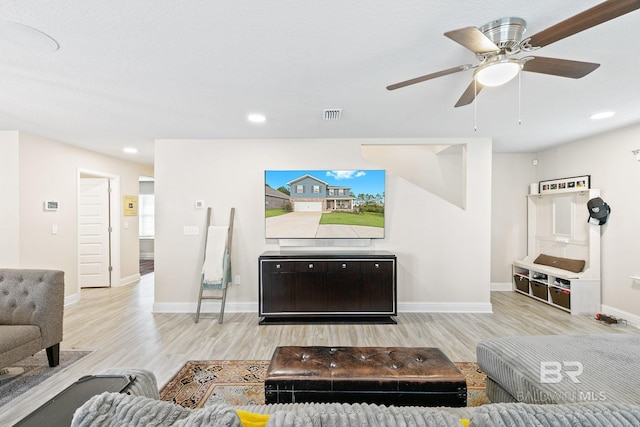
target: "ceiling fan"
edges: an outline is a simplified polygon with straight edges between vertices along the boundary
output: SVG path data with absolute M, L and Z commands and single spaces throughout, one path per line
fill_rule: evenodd
M 0 40 L 7 40 L 23 46 L 44 52 L 52 52 L 58 50 L 59 46 L 58 42 L 46 34 L 36 29 L 23 24 L 9 21 L 4 21 L 0 20 Z
M 564 77 L 581 78 L 598 68 L 600 64 L 536 56 L 518 58 L 514 56 L 522 52 L 530 52 L 640 8 L 640 0 L 608 0 L 597 5 L 529 37 L 522 39 L 526 28 L 526 22 L 523 18 L 512 17 L 502 18 L 486 24 L 481 27 L 467 27 L 447 32 L 444 35 L 472 51 L 480 63 L 476 65 L 468 64 L 447 69 L 387 86 L 387 90 L 394 90 L 428 80 L 458 72 L 474 69 L 474 78 L 454 107 L 458 107 L 471 104 L 484 86 L 498 86 L 507 82 L 516 76 L 521 70 Z

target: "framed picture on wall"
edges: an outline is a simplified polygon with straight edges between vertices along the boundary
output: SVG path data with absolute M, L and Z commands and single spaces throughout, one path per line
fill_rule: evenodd
M 123 216 L 138 216 L 138 196 L 132 195 L 125 195 L 123 198 Z
M 583 175 L 585 176 L 580 176 L 557 179 L 542 181 L 539 182 L 539 194 L 543 194 L 567 192 L 585 190 L 590 189 L 590 175 Z

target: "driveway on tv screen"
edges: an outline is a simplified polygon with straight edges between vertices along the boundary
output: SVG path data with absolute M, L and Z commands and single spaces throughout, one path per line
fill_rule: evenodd
M 384 230 L 378 227 L 347 225 L 320 225 L 321 212 L 292 212 L 287 214 L 271 217 L 266 219 L 266 238 L 380 238 L 384 237 Z

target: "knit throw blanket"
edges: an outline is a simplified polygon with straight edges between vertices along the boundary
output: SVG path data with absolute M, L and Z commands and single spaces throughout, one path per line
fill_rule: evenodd
M 450 427 L 464 425 L 456 414 L 446 408 L 404 407 L 389 407 L 366 404 L 308 404 L 258 405 L 246 407 L 233 407 L 222 405 L 215 405 L 201 409 L 190 410 L 170 403 L 146 397 L 114 393 L 103 393 L 92 398 L 75 412 L 72 427 L 89 426 L 164 426 L 197 427 L 207 426 L 242 427 L 237 410 L 248 411 L 254 413 L 269 414 L 267 427 L 327 426 L 332 427 L 368 426 L 385 427 L 401 426 Z M 582 403 L 562 405 L 509 404 L 489 404 L 471 409 L 471 423 L 475 426 L 512 426 L 569 427 L 578 426 L 587 427 L 640 426 L 640 406 L 592 403 Z

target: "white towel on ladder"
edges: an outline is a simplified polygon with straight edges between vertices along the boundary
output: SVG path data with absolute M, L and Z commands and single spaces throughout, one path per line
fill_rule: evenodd
M 228 230 L 228 226 L 209 226 L 207 233 L 207 241 L 205 249 L 205 258 L 202 271 L 203 277 L 203 283 L 211 285 L 222 283 L 224 267 L 224 255 L 227 244 Z

